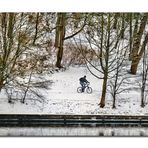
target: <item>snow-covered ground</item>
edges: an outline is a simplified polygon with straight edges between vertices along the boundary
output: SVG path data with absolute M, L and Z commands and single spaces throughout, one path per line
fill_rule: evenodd
M 140 127 L 20 127 L 22 128 L 16 127 L 5 127 L 1 128 L 0 129 L 0 136 L 148 136 L 148 128 Z
M 148 115 L 148 106 L 145 106 L 145 108 L 141 108 L 140 105 L 140 91 L 134 90 L 134 89 L 129 91 L 123 92 L 118 98 L 116 104 L 116 109 L 112 109 L 112 103 L 113 101 L 109 93 L 107 94 L 106 99 L 106 105 L 104 108 L 100 108 L 98 104 L 99 104 L 101 95 L 102 81 L 102 80 L 96 78 L 90 74 L 86 67 L 71 67 L 65 71 L 60 71 L 53 74 L 47 74 L 43 77 L 46 77 L 46 80 L 52 80 L 52 84 L 48 90 L 44 91 L 41 92 L 43 92 L 45 97 L 46 97 L 45 102 L 39 102 L 35 100 L 26 100 L 25 104 L 23 104 L 19 101 L 14 101 L 14 103 L 10 104 L 8 104 L 8 102 L 3 93 L 0 96 L 0 114 L 56 114 L 104 114 L 135 115 Z M 82 93 L 77 93 L 77 87 L 79 87 L 79 78 L 83 76 L 86 75 L 91 87 L 93 88 L 93 93 L 91 94 L 87 94 L 86 92 Z M 135 83 L 136 78 L 132 77 L 134 78 L 127 80 L 131 82 L 131 88 L 133 83 Z M 123 86 L 125 87 L 129 87 L 128 84 L 127 86 Z

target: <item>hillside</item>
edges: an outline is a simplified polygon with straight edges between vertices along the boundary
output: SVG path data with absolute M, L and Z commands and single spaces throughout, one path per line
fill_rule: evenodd
M 56 114 L 108 114 L 141 115 L 147 115 L 148 113 L 148 107 L 147 105 L 144 109 L 140 107 L 140 94 L 137 90 L 137 89 L 129 91 L 124 92 L 118 96 L 118 98 L 116 104 L 116 109 L 112 109 L 112 98 L 108 92 L 107 94 L 106 105 L 103 109 L 99 107 L 98 102 L 99 104 L 101 92 L 102 80 L 100 80 L 91 75 L 88 70 L 84 67 L 70 67 L 70 68 L 64 71 L 55 72 L 54 74 L 47 74 L 43 76 L 46 77 L 46 80 L 52 80 L 52 84 L 49 84 L 49 89 L 45 90 L 42 90 L 42 93 L 45 97 L 44 101 L 39 101 L 36 99 L 32 100 L 28 99 L 26 99 L 25 104 L 23 104 L 19 101 L 13 100 L 12 104 L 8 104 L 7 100 L 4 95 L 1 94 L 0 98 L 2 98 L 0 101 L 0 114 Z M 82 93 L 77 93 L 77 87 L 79 87 L 79 78 L 83 76 L 86 75 L 91 87 L 93 88 L 93 93 L 91 94 L 87 94 L 86 92 Z M 133 78 L 129 78 L 130 82 L 135 81 L 137 77 Z M 124 87 L 129 87 L 129 85 L 124 85 Z M 132 83 L 131 82 L 131 87 L 132 87 Z

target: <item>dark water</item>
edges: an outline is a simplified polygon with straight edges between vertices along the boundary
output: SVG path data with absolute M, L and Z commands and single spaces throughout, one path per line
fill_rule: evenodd
M 98 136 L 119 136 L 148 136 L 148 127 L 18 127 L 1 127 L 0 130 L 0 136 Z

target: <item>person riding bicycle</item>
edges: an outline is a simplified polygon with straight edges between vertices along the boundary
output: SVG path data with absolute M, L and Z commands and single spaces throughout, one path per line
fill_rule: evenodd
M 89 83 L 86 79 L 86 76 L 82 77 L 78 80 L 80 80 L 80 83 L 82 87 L 82 92 L 84 92 L 86 84 Z

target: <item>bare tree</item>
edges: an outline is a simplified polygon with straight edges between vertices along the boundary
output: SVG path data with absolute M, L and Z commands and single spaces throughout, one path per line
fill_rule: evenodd
M 95 14 L 92 19 L 94 21 L 92 26 L 88 26 L 84 32 L 87 44 L 91 50 L 92 50 L 94 55 L 98 58 L 99 67 L 96 67 L 96 65 L 92 64 L 92 62 L 87 59 L 84 53 L 87 51 L 82 50 L 82 46 L 79 46 L 76 40 L 75 39 L 75 44 L 76 42 L 77 46 L 81 52 L 86 63 L 86 65 L 91 74 L 93 74 L 96 78 L 101 79 L 103 79 L 102 92 L 101 98 L 100 101 L 100 107 L 104 107 L 105 105 L 105 101 L 107 89 L 108 79 L 112 78 L 114 76 L 112 75 L 117 68 L 116 65 L 117 61 L 117 57 L 116 56 L 117 50 L 116 48 L 121 38 L 121 31 L 116 31 L 115 35 L 113 29 L 113 23 L 112 14 L 108 13 L 110 14 Z M 125 50 L 125 46 L 123 43 L 123 47 L 120 47 L 120 50 Z M 99 74 L 97 74 L 90 68 L 94 68 Z M 82 44 L 82 40 L 80 36 L 79 39 L 79 43 Z M 121 30 L 121 28 L 117 29 L 120 30 Z M 124 41 L 125 40 L 121 41 L 124 42 Z
M 22 86 L 17 81 L 16 83 L 18 77 L 20 77 L 20 79 L 28 74 L 32 69 L 31 68 L 33 63 L 34 65 L 34 59 L 37 60 L 39 59 L 35 59 L 32 53 L 34 52 L 36 54 L 41 55 L 39 56 L 43 55 L 43 42 L 41 42 L 42 47 L 42 49 L 40 45 L 40 52 L 36 52 L 37 50 L 37 46 L 35 50 L 32 44 L 35 36 L 35 40 L 38 43 L 37 39 L 41 38 L 40 42 L 46 34 L 45 35 L 44 26 L 42 25 L 38 26 L 36 31 L 36 35 L 34 35 L 33 31 L 34 27 L 32 27 L 36 24 L 36 20 L 35 22 L 31 24 L 30 22 L 32 17 L 29 13 L 1 13 L 0 16 L 0 45 L 0 91 L 4 88 L 9 90 L 9 86 L 20 87 Z M 36 66 L 35 69 L 37 68 Z M 26 87 L 25 85 L 24 88 Z M 42 50 L 42 54 L 41 53 Z
M 133 38 L 132 40 L 133 32 L 133 21 L 132 17 L 133 19 L 133 14 L 131 13 L 129 13 L 129 60 L 131 60 L 131 55 L 130 54 L 132 50 Z
M 109 80 L 109 85 L 108 83 L 109 89 L 109 91 L 113 99 L 113 103 L 112 108 L 116 108 L 116 99 L 118 96 L 120 94 L 126 90 L 125 88 L 122 88 L 122 83 L 123 85 L 124 80 L 126 80 L 126 78 L 125 73 L 123 69 L 124 67 L 124 63 L 127 59 L 126 60 L 127 47 L 126 50 L 124 49 L 125 47 L 122 48 L 120 44 L 120 41 L 117 47 L 116 58 L 117 58 L 116 61 L 116 68 L 114 72 L 114 77 L 113 75 L 112 79 Z
M 35 43 L 37 38 L 38 32 L 39 19 L 39 15 L 41 14 L 37 13 L 36 12 L 36 16 L 35 29 L 35 33 L 33 41 L 33 46 Z
M 140 87 L 141 85 L 141 107 L 144 107 L 146 103 L 145 102 L 147 94 L 146 92 L 147 90 L 146 91 L 147 87 L 147 82 L 148 68 L 148 51 L 146 50 L 147 51 L 144 50 L 143 58 L 142 65 L 142 79 Z

